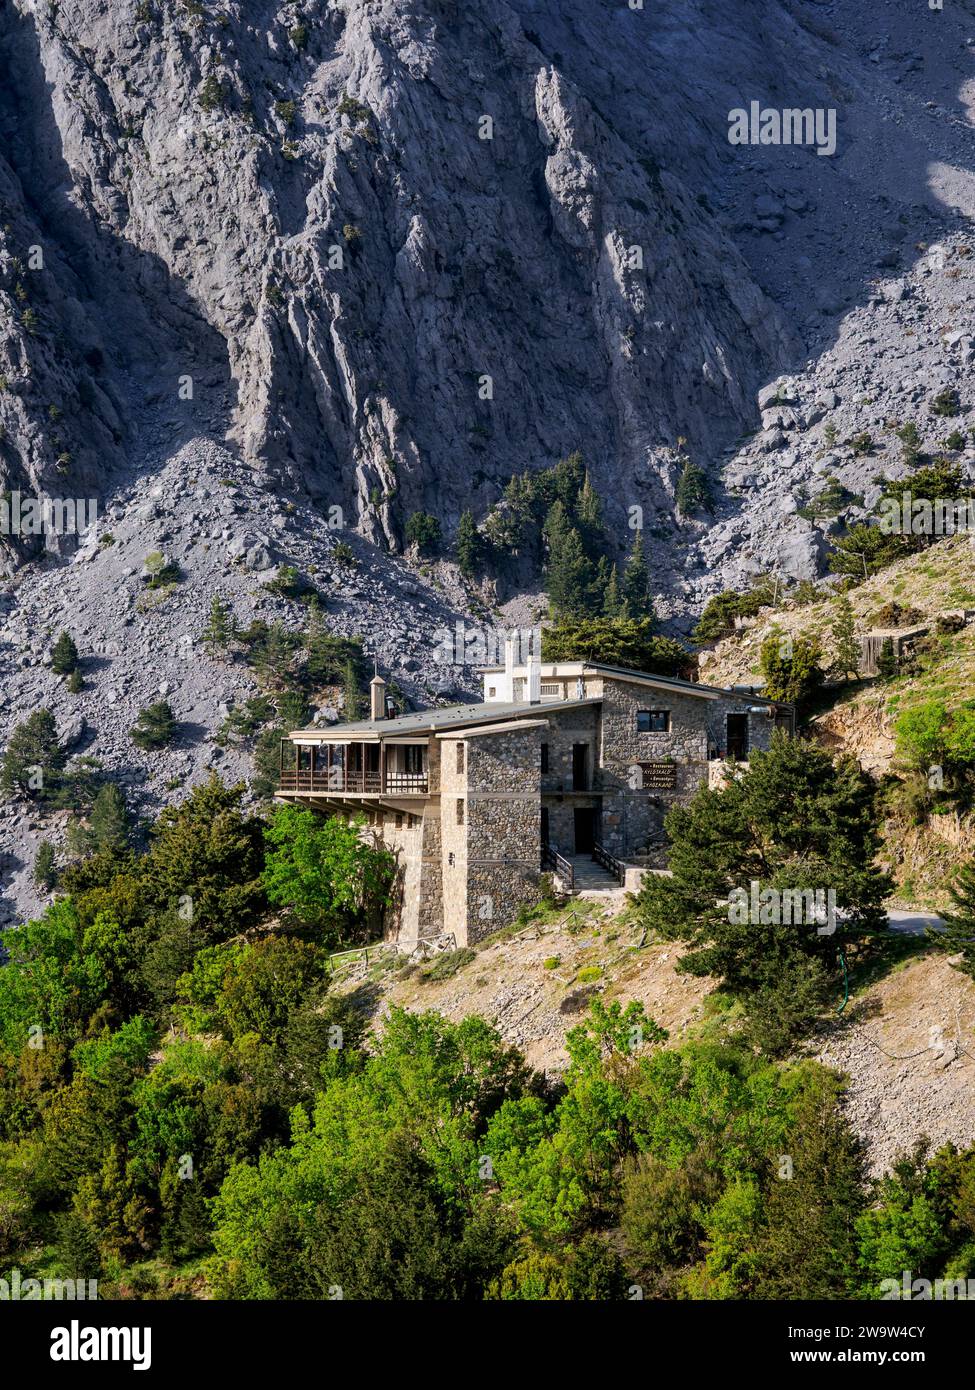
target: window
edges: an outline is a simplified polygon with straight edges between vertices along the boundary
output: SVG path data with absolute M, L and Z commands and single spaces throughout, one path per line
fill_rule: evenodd
M 404 764 L 404 772 L 408 774 L 419 774 L 423 772 L 423 756 L 424 750 L 422 745 L 407 745 L 403 748 Z
M 402 828 L 403 824 L 403 814 L 398 812 L 395 816 L 395 826 L 397 829 Z
M 463 774 L 465 770 L 465 747 L 464 743 L 459 741 L 456 745 L 456 770 L 457 774 Z
M 462 799 L 458 799 L 456 803 L 456 824 L 460 826 L 464 825 L 465 819 L 464 801 Z
M 543 742 L 540 746 L 540 769 L 543 774 L 549 772 L 549 745 Z
M 489 686 L 488 691 L 488 698 L 496 698 L 496 686 Z
M 637 712 L 637 732 L 657 732 L 668 733 L 670 729 L 670 712 L 666 710 L 642 710 Z

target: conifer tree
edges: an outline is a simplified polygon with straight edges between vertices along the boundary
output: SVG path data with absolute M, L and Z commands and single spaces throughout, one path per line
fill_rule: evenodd
M 130 823 L 123 793 L 115 782 L 107 782 L 99 790 L 94 800 L 89 818 L 89 836 L 94 851 L 117 854 L 125 849 L 129 840 Z
M 689 516 L 702 509 L 712 510 L 712 499 L 707 477 L 703 470 L 689 459 L 685 457 L 675 492 L 675 504 L 677 512 L 682 516 Z
M 831 1080 L 815 1079 L 799 1100 L 771 1185 L 765 1209 L 765 1227 L 757 1253 L 757 1297 L 768 1299 L 830 1299 L 853 1296 L 857 1271 L 857 1243 L 856 1220 L 865 1202 L 865 1176 L 863 1147 L 838 1105 Z
M 476 576 L 483 548 L 481 535 L 477 528 L 473 514 L 469 509 L 462 513 L 458 527 L 456 549 L 458 565 L 462 574 L 471 580 Z
M 556 502 L 550 510 L 545 525 L 545 537 L 549 553 L 546 573 L 548 593 L 553 616 L 563 618 L 584 617 L 592 610 L 595 573 L 592 564 L 585 552 L 579 533 L 568 520 L 561 502 Z
M 650 580 L 645 557 L 642 528 L 634 531 L 633 544 L 624 569 L 620 587 L 621 601 L 621 616 L 635 619 L 652 618 L 653 614 L 650 586 Z
M 346 664 L 343 688 L 343 711 L 345 722 L 353 722 L 361 718 L 362 712 L 362 698 L 354 665 L 350 659 Z
M 211 600 L 209 618 L 201 639 L 203 644 L 213 653 L 226 649 L 235 634 L 230 608 L 223 602 L 219 595 L 214 594 Z
M 49 709 L 37 709 L 11 733 L 0 771 L 0 790 L 9 795 L 18 792 L 37 800 L 45 799 L 55 790 L 66 761 L 65 755 L 59 745 L 56 722 Z
M 54 887 L 57 879 L 57 872 L 54 847 L 47 839 L 41 841 L 36 854 L 33 866 L 33 880 L 38 887 L 48 891 Z
M 893 679 L 898 675 L 898 663 L 892 640 L 889 636 L 883 639 L 878 657 L 878 677 L 885 682 Z
M 84 680 L 81 672 L 80 667 L 76 666 L 69 675 L 66 683 L 66 687 L 69 693 L 76 694 L 80 693 L 84 687 Z
M 833 601 L 834 615 L 831 631 L 833 646 L 833 668 L 842 678 L 847 679 L 858 674 L 860 656 L 855 634 L 855 620 L 853 608 L 847 593 L 839 593 Z
M 138 716 L 136 723 L 130 731 L 130 738 L 141 748 L 147 751 L 155 750 L 163 747 L 170 742 L 175 732 L 175 721 L 172 709 L 167 701 L 162 700 L 142 710 Z
M 52 649 L 51 658 L 52 671 L 60 675 L 68 675 L 77 668 L 79 657 L 76 645 L 70 634 L 66 631 L 61 631 Z
M 615 619 L 623 616 L 623 605 L 620 591 L 618 571 L 615 564 L 610 564 L 609 574 L 603 590 L 603 616 L 609 619 Z

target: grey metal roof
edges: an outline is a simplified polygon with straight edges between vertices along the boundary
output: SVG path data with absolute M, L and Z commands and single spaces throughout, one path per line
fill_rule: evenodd
M 509 720 L 523 715 L 542 716 L 548 711 L 577 707 L 601 702 L 601 696 L 592 698 L 557 701 L 505 703 L 495 702 L 457 705 L 420 711 L 390 719 L 362 721 L 353 723 L 316 726 L 291 732 L 290 737 L 312 739 L 317 735 L 326 738 L 333 737 L 338 732 L 351 737 L 358 735 L 382 735 L 393 736 Z

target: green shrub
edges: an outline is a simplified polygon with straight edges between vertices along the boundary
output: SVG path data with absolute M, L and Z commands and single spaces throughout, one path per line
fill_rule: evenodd
M 171 706 L 163 699 L 142 710 L 138 716 L 136 723 L 130 731 L 130 736 L 137 746 L 148 751 L 162 748 L 172 741 L 176 728 L 176 724 Z

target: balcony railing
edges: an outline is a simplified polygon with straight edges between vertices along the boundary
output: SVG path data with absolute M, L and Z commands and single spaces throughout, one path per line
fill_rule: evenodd
M 427 773 L 403 773 L 386 771 L 384 786 L 383 775 L 378 771 L 356 771 L 333 767 L 329 771 L 281 770 L 278 789 L 283 792 L 299 792 L 326 795 L 339 795 L 347 793 L 379 795 L 386 794 L 425 795 L 429 790 Z

